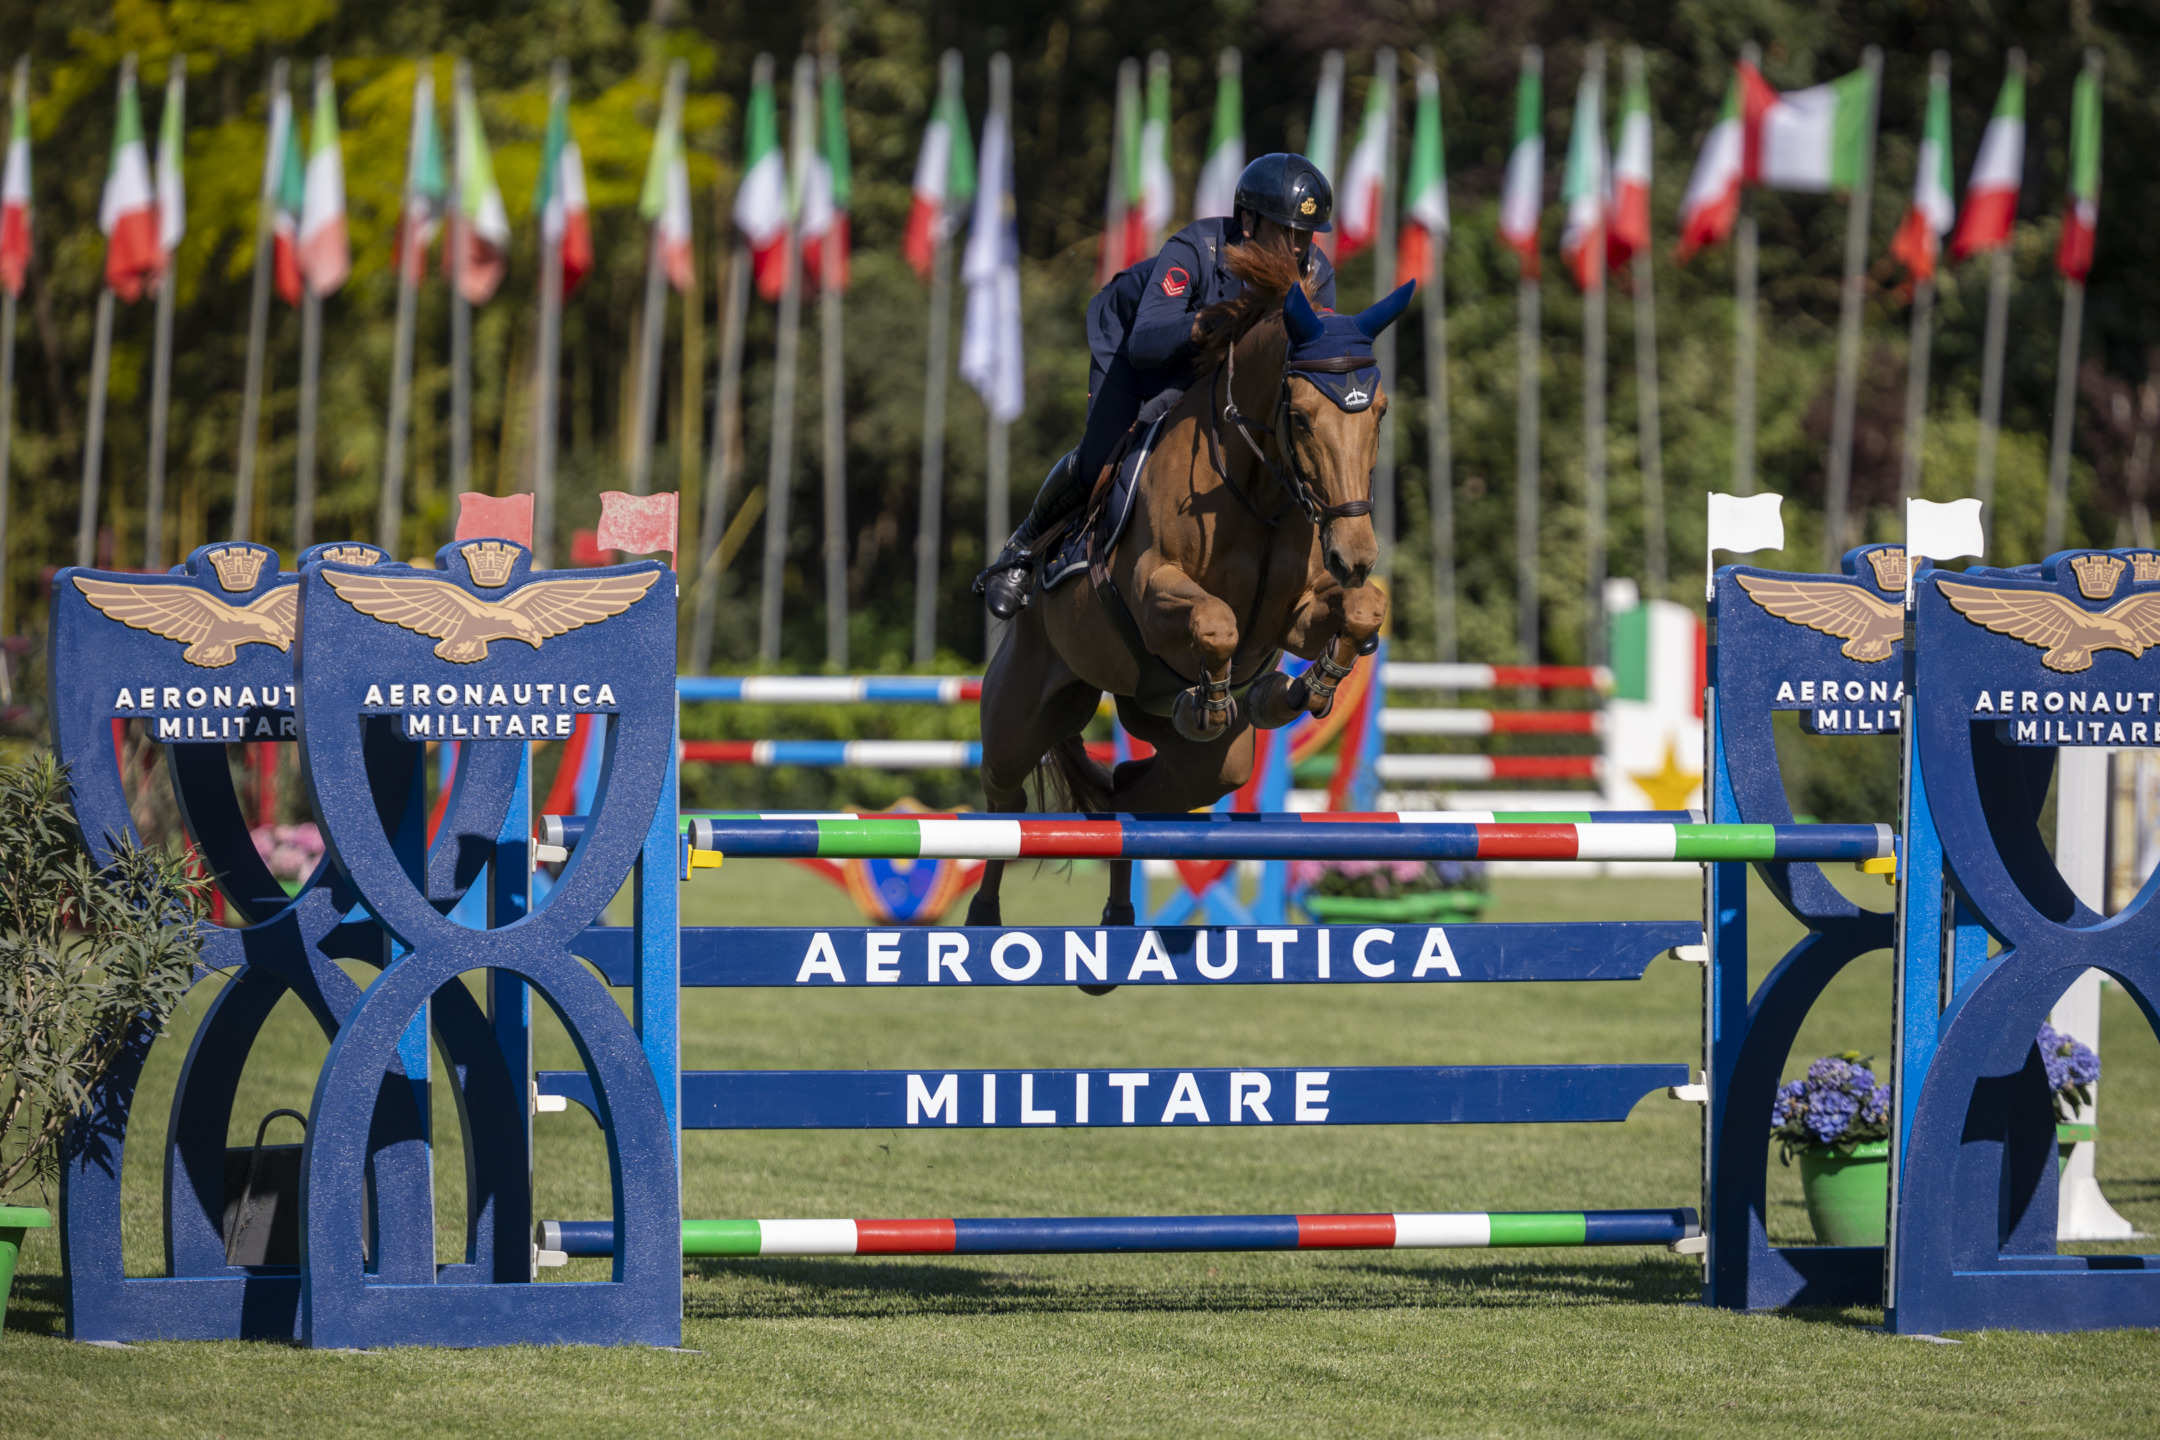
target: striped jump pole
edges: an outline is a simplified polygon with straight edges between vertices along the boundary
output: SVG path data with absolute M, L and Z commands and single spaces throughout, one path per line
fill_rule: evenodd
M 1613 673 L 1604 666 L 1518 665 L 1496 665 L 1389 661 L 1381 667 L 1383 685 L 1391 689 L 1476 691 L 1509 688 L 1557 689 L 1582 688 L 1605 693 L 1613 689 Z
M 860 858 L 1273 860 L 1282 859 L 1741 861 L 1884 862 L 1894 857 L 1894 830 L 1886 825 L 1463 822 L 1452 812 L 1405 812 L 1383 823 L 1351 814 L 1302 816 L 1296 823 L 1253 816 L 1108 819 L 888 817 L 829 819 L 754 816 L 698 818 L 688 828 L 692 850 L 744 858 Z
M 1255 823 L 1314 826 L 1353 823 L 1384 825 L 1437 824 L 1700 824 L 1703 812 L 1688 810 L 1616 811 L 1534 811 L 1276 812 L 1199 812 L 1161 816 L 1120 816 L 1121 821 L 1167 820 L 1186 825 L 1247 825 Z M 1009 823 L 1016 817 L 994 812 L 690 812 L 680 817 L 680 831 L 688 836 L 698 820 L 728 821 L 846 822 L 896 819 Z M 533 839 L 545 845 L 574 849 L 584 834 L 584 816 L 545 813 L 536 820 Z M 1083 814 L 1035 814 L 1029 821 L 1096 822 L 1106 817 Z
M 1381 754 L 1373 760 L 1374 777 L 1385 782 L 1419 781 L 1460 783 L 1580 780 L 1596 780 L 1603 774 L 1603 757 L 1595 755 L 1513 755 Z
M 1379 728 L 1383 735 L 1416 735 L 1462 737 L 1480 737 L 1497 734 L 1542 734 L 1603 735 L 1605 715 L 1598 711 L 1509 711 L 1471 709 L 1385 707 L 1380 711 Z
M 974 703 L 981 697 L 980 677 L 896 676 L 783 676 L 699 677 L 681 676 L 677 682 L 677 695 L 682 701 L 764 703 L 912 703 L 945 704 Z
M 761 767 L 800 766 L 824 768 L 924 769 L 980 767 L 982 746 L 979 742 L 934 740 L 692 740 L 679 742 L 679 759 L 684 763 L 749 765 Z M 1108 764 L 1113 756 L 1109 742 L 1091 742 L 1087 748 L 1091 757 Z
M 973 1219 L 792 1219 L 684 1220 L 683 1249 L 686 1257 L 1078 1254 L 1353 1249 L 1410 1249 L 1672 1245 L 1700 1234 L 1698 1215 L 1693 1208 L 1590 1211 Z M 544 1221 L 538 1226 L 542 1265 L 614 1254 L 613 1221 Z

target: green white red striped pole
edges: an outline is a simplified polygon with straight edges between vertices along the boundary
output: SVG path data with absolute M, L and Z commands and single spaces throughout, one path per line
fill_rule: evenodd
M 696 818 L 689 823 L 691 849 L 740 858 L 1013 859 L 1257 859 L 1592 860 L 1720 862 L 1866 862 L 1894 856 L 1894 831 L 1885 825 L 1806 825 L 1492 821 L 1467 823 L 1451 812 L 1406 812 L 1400 815 L 1318 814 L 1282 819 L 1240 816 L 1232 823 L 1197 817 L 1136 817 L 1128 819 L 875 816 L 835 817 L 752 816 Z
M 1380 1214 L 953 1219 L 743 1219 L 682 1221 L 685 1257 L 1071 1253 L 1357 1249 L 1405 1249 L 1673 1245 L 1700 1234 L 1698 1213 L 1690 1208 L 1607 1211 L 1386 1213 Z M 613 1254 L 613 1221 L 543 1221 L 538 1229 L 542 1265 Z

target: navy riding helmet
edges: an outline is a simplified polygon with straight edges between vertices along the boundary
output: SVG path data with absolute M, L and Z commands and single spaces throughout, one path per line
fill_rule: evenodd
M 1300 154 L 1276 152 L 1253 159 L 1240 174 L 1233 204 L 1238 212 L 1249 211 L 1291 229 L 1330 234 L 1333 198 L 1330 182 L 1310 160 Z

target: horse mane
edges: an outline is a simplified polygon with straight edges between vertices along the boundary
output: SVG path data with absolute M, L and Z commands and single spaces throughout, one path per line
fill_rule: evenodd
M 1222 360 L 1237 343 L 1265 320 L 1281 326 L 1281 304 L 1292 286 L 1302 285 L 1311 300 L 1317 276 L 1301 276 L 1295 252 L 1286 240 L 1272 245 L 1251 241 L 1225 246 L 1225 266 L 1246 285 L 1241 295 L 1206 308 L 1195 319 L 1192 334 L 1199 347 L 1194 368 L 1203 370 Z

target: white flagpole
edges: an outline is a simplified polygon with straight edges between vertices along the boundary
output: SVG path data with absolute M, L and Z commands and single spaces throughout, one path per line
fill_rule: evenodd
M 1518 645 L 1520 664 L 1537 665 L 1540 649 L 1539 574 L 1540 442 L 1540 282 L 1531 266 L 1525 265 L 1518 283 L 1518 360 L 1516 498 Z M 1530 45 L 1521 54 L 1524 74 L 1542 73 L 1542 51 Z M 1525 691 L 1524 705 L 1535 704 L 1533 692 Z
M 791 498 L 801 300 L 800 200 L 815 137 L 816 63 L 808 53 L 799 55 L 794 72 L 789 153 L 788 210 L 783 288 L 779 308 L 767 491 L 766 526 L 760 612 L 760 658 L 770 665 L 780 659 L 781 620 Z
M 999 418 L 994 405 L 990 407 L 986 446 L 986 555 L 995 556 L 1010 532 L 1010 483 L 1009 421 Z M 1007 148 L 1014 144 L 1011 126 L 1011 68 L 1005 52 L 993 54 L 990 64 L 990 108 L 999 121 Z M 994 656 L 1006 624 L 986 610 L 985 665 Z M 987 165 L 978 169 L 978 187 L 1002 187 L 1012 170 L 1009 159 L 993 172 Z
M 110 284 L 101 284 L 95 322 L 90 398 L 85 443 L 75 562 L 80 567 L 93 566 L 96 556 L 97 520 L 103 459 L 105 412 L 107 403 L 114 297 Z M 119 93 L 124 93 L 135 82 L 136 60 L 131 52 L 123 60 L 118 79 Z
M 419 190 L 422 142 L 434 108 L 432 68 L 425 59 L 418 66 L 413 93 L 406 177 L 399 214 L 398 276 L 392 380 L 382 482 L 379 499 L 378 544 L 392 555 L 402 554 L 400 529 L 406 447 L 408 434 L 417 294 L 414 271 L 425 264 L 424 253 L 416 259 L 406 248 L 421 237 L 411 229 L 410 215 Z
M 631 493 L 641 495 L 649 492 L 653 430 L 657 420 L 666 317 L 667 283 L 662 245 L 662 218 L 656 216 L 650 227 L 637 386 L 636 426 L 632 435 L 629 482 Z M 660 134 L 678 138 L 684 87 L 687 75 L 686 61 L 677 60 L 670 66 L 664 94 Z
M 1900 471 L 1900 504 L 1920 495 L 1925 424 L 1927 416 L 1935 284 L 1932 274 L 1915 282 L 1910 324 L 1908 382 L 1904 419 Z M 1948 85 L 1950 62 L 1948 52 L 1937 50 L 1930 59 L 1930 94 L 1936 85 Z
M 951 199 L 951 171 L 948 159 L 946 197 L 933 240 L 929 306 L 926 329 L 927 354 L 916 561 L 913 660 L 918 667 L 929 665 L 935 657 L 939 574 L 942 549 L 943 484 L 953 255 L 950 241 L 954 209 Z M 963 61 L 959 50 L 947 50 L 941 61 L 940 96 L 957 87 Z M 971 143 L 968 136 L 953 136 L 951 144 Z
M 1591 245 L 1589 293 L 1584 296 L 1583 342 L 1584 472 L 1588 556 L 1587 575 L 1585 653 L 1594 665 L 1605 661 L 1604 587 L 1608 569 L 1607 400 L 1607 279 L 1606 246 L 1611 220 L 1609 175 L 1600 172 L 1591 182 L 1600 197 L 1602 224 Z M 1602 44 L 1593 43 L 1586 50 L 1585 71 L 1595 84 L 1595 111 L 1592 122 L 1597 157 L 1604 160 L 1604 90 L 1606 58 Z
M 1395 260 L 1398 198 L 1395 185 L 1398 71 L 1396 51 L 1384 46 L 1376 53 L 1373 84 L 1381 89 L 1386 103 L 1385 134 L 1381 150 L 1380 201 L 1373 253 L 1375 301 L 1383 299 L 1391 292 Z M 1374 522 L 1379 542 L 1379 574 L 1389 576 L 1398 530 L 1396 472 L 1395 427 L 1383 416 L 1379 429 L 1377 454 L 1373 478 Z M 1392 325 L 1374 340 L 1374 348 L 1384 391 L 1392 393 L 1396 376 L 1396 333 Z
M 1432 553 L 1431 559 L 1436 608 L 1435 660 L 1452 663 L 1457 657 L 1456 535 L 1452 485 L 1452 437 L 1448 387 L 1448 339 L 1446 319 L 1445 250 L 1452 234 L 1442 233 L 1428 236 L 1426 273 L 1419 278 L 1426 289 L 1423 306 L 1427 427 L 1427 461 Z M 1420 47 L 1419 67 L 1429 73 L 1435 65 L 1430 47 Z
M 164 569 L 163 544 L 174 296 L 177 282 L 175 257 L 167 254 L 157 284 L 145 524 L 144 568 L 153 573 Z M 168 111 L 178 106 L 184 118 L 187 57 L 177 53 L 170 61 L 165 106 Z M 162 250 L 164 198 L 160 193 L 158 207 Z M 166 119 L 161 112 L 160 143 Z
M 267 144 L 263 176 L 259 193 L 249 319 L 248 341 L 231 539 L 251 539 L 256 465 L 274 243 L 273 228 L 283 155 L 268 153 Z M 270 112 L 287 92 L 289 63 L 281 57 L 274 63 L 268 89 Z M 286 146 L 296 142 L 297 125 L 288 105 Z
M 2011 244 L 2007 242 L 1991 250 L 1987 317 L 1984 344 L 1981 406 L 1972 495 L 1982 502 L 1981 519 L 1985 535 L 1991 540 L 1994 514 L 1993 498 L 2000 419 L 2008 302 L 2012 278 Z M 2023 49 L 2013 48 L 2007 56 L 2008 74 L 2022 81 L 2027 64 Z
M 539 353 L 535 376 L 533 492 L 534 496 L 533 569 L 552 568 L 555 525 L 556 455 L 559 420 L 559 377 L 563 288 L 562 235 L 549 233 L 547 217 L 543 213 L 539 307 Z M 568 85 L 567 62 L 558 56 L 550 66 L 550 113 L 567 104 Z M 567 221 L 567 203 L 560 173 L 543 180 L 563 210 Z
M 462 122 L 465 100 L 471 88 L 469 63 L 459 58 L 454 68 L 449 170 L 447 243 L 450 247 L 451 368 L 450 505 L 453 530 L 461 496 L 471 488 L 472 441 L 471 306 L 465 297 L 464 284 L 472 218 L 464 212 L 464 189 L 467 179 L 462 161 Z
M 1869 78 L 1869 96 L 1860 167 L 1849 199 L 1830 451 L 1826 469 L 1826 517 L 1823 544 L 1823 570 L 1834 571 L 1847 545 L 1849 489 L 1860 355 L 1861 325 L 1871 213 L 1874 156 L 1883 52 L 1872 44 L 1863 51 L 1862 68 Z
M 1735 324 L 1733 494 L 1744 496 L 1754 494 L 1756 486 L 1756 354 L 1758 319 L 1758 234 L 1753 186 L 1743 183 L 1735 229 Z M 1742 45 L 1741 58 L 1752 67 L 1761 65 L 1760 47 L 1752 41 Z
M 1655 263 L 1654 246 L 1647 245 L 1636 251 L 1632 261 L 1639 451 L 1645 543 L 1646 590 L 1651 599 L 1667 598 L 1669 583 L 1665 481 L 1663 475 L 1654 278 Z M 1629 46 L 1622 57 L 1630 92 L 1640 88 L 1644 61 L 1640 47 Z
M 848 665 L 848 571 L 847 554 L 843 299 L 839 281 L 844 240 L 837 192 L 831 196 L 831 213 L 822 243 L 820 314 L 821 408 L 821 447 L 823 452 L 824 568 L 828 667 L 836 673 L 845 673 Z M 818 61 L 821 81 L 835 76 L 838 60 L 829 50 Z M 837 185 L 838 176 L 831 176 L 829 186 Z

